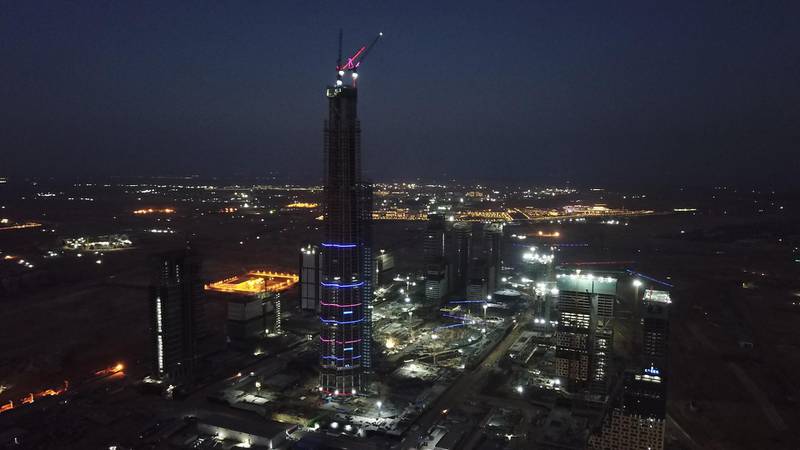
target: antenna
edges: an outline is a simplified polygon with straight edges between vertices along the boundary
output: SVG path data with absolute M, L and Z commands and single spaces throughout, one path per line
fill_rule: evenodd
M 340 27 L 338 38 L 338 54 L 336 68 L 337 66 L 337 80 L 341 80 L 341 78 L 343 74 L 341 70 L 340 71 L 342 56 L 342 47 L 343 31 Z

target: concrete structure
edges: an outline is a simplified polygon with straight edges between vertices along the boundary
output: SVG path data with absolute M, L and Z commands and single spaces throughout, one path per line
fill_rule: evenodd
M 664 446 L 666 394 L 665 384 L 657 368 L 649 368 L 639 372 L 626 372 L 623 384 L 623 391 L 616 405 L 605 419 L 600 430 L 591 436 L 589 440 L 589 449 L 610 450 L 622 449 L 629 450 L 640 449 L 663 450 Z
M 335 396 L 354 395 L 360 393 L 366 385 L 364 374 L 369 371 L 371 364 L 371 312 L 373 269 L 371 234 L 371 187 L 365 184 L 361 176 L 360 125 L 357 114 L 357 90 L 355 85 L 344 85 L 340 78 L 335 86 L 327 87 L 326 94 L 329 101 L 328 118 L 325 123 L 324 235 L 321 277 L 320 314 L 321 325 L 320 340 L 320 391 L 325 395 Z
M 665 431 L 668 357 L 668 317 L 671 300 L 668 291 L 646 290 L 643 299 L 642 322 L 642 342 L 641 367 L 625 373 L 623 381 L 623 390 L 610 414 L 606 417 L 601 428 L 590 438 L 590 448 L 603 450 L 620 449 L 642 449 L 662 450 L 664 446 L 664 437 Z
M 483 228 L 483 252 L 486 258 L 487 276 L 489 291 L 492 292 L 497 289 L 497 283 L 502 267 L 502 255 L 503 227 L 503 223 L 486 223 Z
M 468 222 L 457 222 L 453 224 L 451 231 L 453 244 L 449 252 L 448 260 L 451 265 L 449 278 L 452 282 L 450 290 L 456 292 L 461 291 L 465 289 L 468 276 L 468 269 L 471 256 L 472 230 L 472 224 Z
M 382 249 L 375 254 L 374 262 L 375 270 L 374 285 L 383 284 L 389 282 L 394 276 L 394 266 L 395 268 L 394 254 L 390 251 Z
M 425 292 L 426 299 L 433 301 L 439 301 L 447 294 L 449 289 L 448 258 L 448 253 L 453 244 L 448 245 L 447 223 L 442 215 L 431 215 L 427 226 L 424 244 L 424 257 L 426 277 Z
M 200 263 L 189 249 L 159 254 L 153 262 L 153 277 L 149 292 L 150 306 L 152 358 L 155 378 L 174 384 L 191 381 L 194 375 L 195 363 L 198 351 L 198 338 L 204 334 L 204 306 L 202 302 L 203 284 L 199 277 Z
M 591 393 L 601 396 L 605 395 L 613 345 L 613 330 L 612 326 L 617 282 L 615 278 L 573 273 L 575 274 L 557 275 L 557 287 L 559 294 L 559 317 L 556 336 L 556 375 L 564 379 L 567 391 L 574 393 Z
M 669 322 L 668 316 L 671 299 L 668 292 L 648 289 L 644 292 L 642 316 L 642 367 L 656 367 L 662 372 L 667 371 L 668 344 Z
M 274 308 L 272 301 L 267 301 L 260 295 L 241 295 L 225 299 L 227 304 L 227 319 L 226 328 L 228 337 L 232 340 L 242 340 L 259 335 L 269 329 L 273 328 L 273 324 L 269 322 L 267 318 L 268 314 L 273 312 Z
M 469 272 L 466 287 L 466 299 L 473 301 L 486 300 L 489 293 L 489 284 L 486 258 L 472 258 L 469 265 Z
M 229 442 L 234 447 L 276 449 L 282 447 L 286 440 L 287 431 L 295 426 L 271 421 L 257 420 L 246 418 L 233 418 L 221 415 L 211 415 L 198 420 L 196 427 L 199 434 L 207 436 L 213 436 L 220 441 Z
M 303 310 L 315 311 L 319 311 L 319 307 L 320 291 L 321 287 L 320 282 L 320 276 L 322 264 L 322 254 L 318 246 L 309 245 L 300 249 L 299 268 L 299 289 L 300 305 Z

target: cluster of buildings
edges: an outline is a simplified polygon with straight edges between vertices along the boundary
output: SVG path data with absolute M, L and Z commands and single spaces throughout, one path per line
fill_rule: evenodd
M 427 226 L 424 239 L 425 289 L 426 299 L 437 302 L 451 293 L 463 294 L 467 300 L 485 300 L 497 289 L 502 263 L 502 246 L 503 224 L 498 222 L 459 222 L 449 221 L 440 215 L 432 215 Z
M 551 409 L 541 438 L 546 440 L 556 425 L 565 425 L 571 440 L 561 448 L 626 449 L 663 449 L 666 405 L 668 318 L 670 299 L 668 292 L 646 289 L 641 299 L 635 296 L 641 319 L 639 360 L 622 370 L 614 366 L 615 309 L 620 302 L 618 294 L 620 274 L 554 273 L 554 256 L 533 246 L 522 255 L 522 284 L 533 289 L 522 296 L 503 276 L 503 234 L 508 215 L 457 216 L 447 212 L 427 214 L 423 250 L 425 299 L 434 306 L 457 295 L 461 303 L 482 302 L 486 322 L 486 306 L 493 296 L 514 298 L 514 304 L 525 303 L 525 312 L 497 320 L 516 323 L 518 317 L 534 330 L 523 332 L 510 348 L 514 365 L 525 368 L 538 349 L 546 348 L 553 361 L 553 378 L 541 381 L 563 399 L 601 411 L 600 420 L 580 422 L 572 412 L 560 406 Z M 372 233 L 373 195 L 371 184 L 361 175 L 360 123 L 358 119 L 356 85 L 343 83 L 342 76 L 353 68 L 339 71 L 336 84 L 327 88 L 328 114 L 325 124 L 325 174 L 322 223 L 323 241 L 300 248 L 299 275 L 280 280 L 281 274 L 249 272 L 248 277 L 227 279 L 205 286 L 205 290 L 248 295 L 229 304 L 229 335 L 246 337 L 269 329 L 265 319 L 270 311 L 276 319 L 272 332 L 281 333 L 280 291 L 298 282 L 300 308 L 318 315 L 318 335 L 309 338 L 316 340 L 319 394 L 326 400 L 337 402 L 371 395 L 374 375 L 373 290 L 395 267 L 391 253 L 374 248 Z M 167 392 L 195 377 L 198 347 L 205 335 L 202 302 L 203 286 L 199 278 L 199 261 L 190 249 L 161 255 L 157 258 L 150 292 L 154 382 L 164 385 Z M 563 212 L 569 215 L 604 215 L 607 209 L 575 206 Z M 435 448 L 451 448 L 463 438 L 444 431 Z M 218 426 L 253 440 L 242 427 L 219 420 Z M 475 318 L 455 316 L 453 327 L 470 325 Z M 318 204 L 297 203 L 288 207 L 314 209 Z

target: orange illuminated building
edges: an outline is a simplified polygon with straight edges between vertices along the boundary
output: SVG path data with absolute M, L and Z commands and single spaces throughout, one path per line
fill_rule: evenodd
M 318 203 L 296 202 L 295 202 L 285 206 L 288 208 L 300 208 L 309 209 L 318 207 L 319 205 Z
M 42 226 L 42 224 L 33 222 L 27 222 L 25 223 L 17 224 L 5 226 L 0 226 L 0 231 L 10 230 L 21 229 L 33 228 Z M 7 221 L 3 223 L 8 223 L 8 221 Z
M 152 214 L 171 214 L 175 213 L 175 209 L 171 208 L 160 208 L 162 209 L 154 208 L 148 208 L 144 209 L 133 210 L 133 214 L 139 215 Z
M 556 238 L 560 237 L 560 232 L 557 231 L 553 232 L 545 232 L 540 230 L 534 235 L 530 235 L 528 236 L 539 237 L 543 237 Z
M 248 272 L 244 275 L 231 277 L 205 285 L 204 290 L 228 293 L 251 294 L 272 293 L 285 291 L 300 281 L 297 274 L 275 272 L 271 271 L 254 270 Z
M 67 391 L 69 387 L 69 382 L 65 380 L 63 386 L 55 389 L 48 389 L 34 393 L 32 392 L 18 400 L 20 405 L 30 404 L 41 398 L 60 395 Z M 14 409 L 17 405 L 12 401 L 8 401 L 6 404 L 0 405 L 0 413 Z

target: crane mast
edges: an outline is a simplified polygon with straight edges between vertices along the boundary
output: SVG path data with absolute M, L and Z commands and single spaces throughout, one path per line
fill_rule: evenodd
M 353 87 L 355 87 L 359 76 L 358 69 L 365 60 L 368 55 L 383 35 L 382 31 L 373 39 L 369 45 L 362 46 L 351 56 L 343 63 L 342 60 L 342 32 L 340 29 L 339 38 L 339 50 L 336 67 L 337 75 L 336 85 L 340 86 L 344 84 L 343 78 L 347 73 L 351 74 Z

